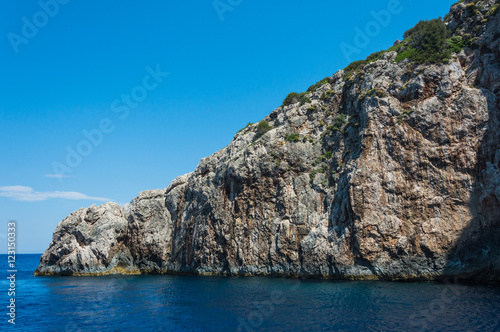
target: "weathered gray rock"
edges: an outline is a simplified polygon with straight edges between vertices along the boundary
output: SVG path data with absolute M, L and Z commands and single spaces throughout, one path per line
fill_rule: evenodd
M 477 29 L 477 23 L 467 21 L 465 4 L 453 5 L 449 25 L 459 29 L 471 29 L 477 36 L 477 46 L 465 49 L 448 64 L 427 66 L 395 61 L 396 52 L 388 52 L 351 77 L 340 71 L 316 91 L 308 94 L 311 104 L 280 106 L 264 119 L 274 128 L 258 139 L 256 123 L 239 132 L 227 147 L 202 160 L 194 172 L 178 177 L 164 190 L 145 191 L 123 208 L 111 203 L 78 210 L 62 221 L 55 231 L 52 243 L 42 257 L 36 275 L 58 274 L 91 275 L 114 273 L 185 273 L 241 275 L 269 275 L 369 279 L 431 279 L 456 276 L 498 280 L 500 273 L 500 121 L 499 117 L 500 39 L 492 37 L 500 31 L 498 13 Z M 491 9 L 494 1 L 481 1 L 481 16 Z M 299 134 L 299 142 L 286 141 L 289 134 Z
M 55 230 L 52 243 L 41 259 L 46 264 L 41 264 L 37 270 L 37 274 L 83 275 L 90 274 L 94 275 L 115 273 L 132 274 L 144 272 L 158 272 L 164 269 L 164 265 L 169 253 L 171 236 L 171 221 L 169 213 L 165 206 L 165 190 L 149 190 L 141 193 L 130 203 L 122 207 L 114 203 L 107 203 L 98 207 L 94 205 L 86 209 L 81 209 L 73 213 L 62 221 Z

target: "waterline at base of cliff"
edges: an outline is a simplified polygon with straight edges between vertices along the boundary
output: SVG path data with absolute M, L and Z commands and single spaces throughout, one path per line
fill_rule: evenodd
M 433 283 L 396 283 L 364 281 L 328 281 L 257 277 L 253 278 L 161 275 L 84 277 L 33 277 L 32 273 L 39 261 L 41 255 L 17 255 L 18 269 L 16 303 L 19 308 L 15 329 L 42 330 L 84 331 L 92 329 L 111 331 L 140 329 L 145 331 L 158 330 L 158 326 L 174 331 L 191 330 L 218 331 L 226 330 L 236 331 L 274 330 L 278 329 L 304 331 L 328 330 L 345 331 L 445 330 L 464 331 L 472 330 L 497 331 L 500 327 L 497 316 L 500 309 L 500 289 L 491 287 L 462 285 L 450 280 L 445 284 Z M 0 260 L 7 261 L 7 255 L 0 255 Z M 7 297 L 6 291 L 2 296 Z

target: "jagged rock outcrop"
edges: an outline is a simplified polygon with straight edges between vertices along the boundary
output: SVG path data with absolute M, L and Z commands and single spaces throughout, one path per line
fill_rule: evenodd
M 407 60 L 396 62 L 396 52 L 387 52 L 355 73 L 340 71 L 306 95 L 311 101 L 279 107 L 263 120 L 273 127 L 263 134 L 255 123 L 240 131 L 227 147 L 202 160 L 194 172 L 178 177 L 166 189 L 143 192 L 123 208 L 113 203 L 78 210 L 62 221 L 55 230 L 52 243 L 42 257 L 35 275 L 95 275 L 113 273 L 181 273 L 247 275 L 273 275 L 334 278 L 433 279 L 450 276 L 498 280 L 500 273 L 500 105 L 500 17 L 493 1 L 478 1 L 471 17 L 469 1 L 452 6 L 447 26 L 458 33 L 470 33 L 475 45 L 465 48 L 448 63 L 440 65 L 418 65 Z
M 100 206 L 94 206 L 80 209 L 63 220 L 56 228 L 50 248 L 43 256 L 43 260 L 49 268 L 41 271 L 42 265 L 37 270 L 44 274 L 79 275 L 92 274 L 96 275 L 113 273 L 138 274 L 145 271 L 159 271 L 163 269 L 169 253 L 171 237 L 171 221 L 169 213 L 165 208 L 165 190 L 149 190 L 141 193 L 130 203 L 122 207 L 115 203 L 107 203 Z

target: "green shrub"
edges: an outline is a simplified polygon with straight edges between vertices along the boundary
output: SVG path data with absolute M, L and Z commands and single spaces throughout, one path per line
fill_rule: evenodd
M 389 48 L 386 52 L 388 52 L 395 51 L 395 52 L 399 53 L 400 49 L 404 46 L 404 43 L 402 42 L 399 43 Z
M 454 36 L 446 40 L 446 42 L 448 46 L 452 52 L 459 53 L 466 44 L 465 42 L 461 36 Z
M 291 105 L 296 103 L 300 101 L 300 105 L 303 105 L 307 103 L 310 103 L 311 101 L 307 96 L 306 98 L 306 93 L 302 93 L 292 92 L 285 98 L 282 105 L 285 106 Z
M 494 4 L 492 7 L 486 14 L 488 16 L 496 14 L 500 9 L 500 4 Z
M 351 74 L 361 69 L 366 65 L 374 61 L 379 60 L 386 51 L 381 51 L 370 54 L 365 60 L 361 60 L 355 61 L 351 63 L 345 68 L 344 69 L 344 79 L 349 78 L 350 78 Z
M 368 62 L 367 60 L 357 60 L 359 61 L 355 61 L 350 64 L 345 68 L 344 67 L 344 72 L 343 76 L 344 80 L 349 80 L 352 76 L 358 69 L 362 69 Z
M 369 63 L 380 59 L 385 52 L 386 54 L 386 51 L 381 50 L 383 51 L 376 52 L 369 55 L 366 59 L 367 62 Z
M 316 159 L 312 164 L 313 167 L 314 165 L 314 167 L 321 163 L 323 163 L 326 159 L 324 155 L 322 155 Z
M 310 180 L 310 184 L 312 187 L 316 174 L 313 170 L 313 172 L 309 174 Z
M 331 133 L 341 130 L 342 127 L 346 124 L 347 124 L 347 116 L 346 118 L 345 114 L 339 114 L 335 119 L 334 123 L 333 124 L 326 127 L 326 131 L 321 135 L 323 137 Z
M 320 99 L 323 101 L 327 101 L 333 94 L 334 96 L 334 92 L 333 90 L 329 90 L 325 92 L 321 95 Z
M 272 129 L 272 126 L 266 121 L 263 120 L 259 122 L 257 126 L 257 134 L 256 138 L 260 138 L 261 137 L 266 133 Z
M 339 114 L 335 120 L 334 126 L 339 127 L 346 123 L 347 122 L 345 114 Z
M 325 78 L 320 81 L 319 81 L 313 85 L 310 86 L 307 90 L 307 92 L 314 92 L 323 85 L 329 82 L 329 77 L 325 77 Z
M 367 61 L 365 60 L 359 60 L 351 63 L 343 70 L 346 72 L 351 72 L 355 71 L 366 64 L 367 64 Z
M 300 135 L 298 134 L 291 134 L 286 137 L 286 141 L 291 142 L 296 142 L 300 141 Z
M 414 48 L 407 48 L 396 56 L 395 61 L 399 62 L 404 60 L 408 58 L 412 59 L 412 58 L 416 52 L 416 49 Z
M 407 58 L 418 63 L 439 63 L 448 62 L 451 57 L 451 51 L 447 45 L 446 41 L 449 36 L 449 32 L 446 28 L 445 23 L 439 19 L 435 19 L 428 21 L 421 21 L 413 28 L 405 32 L 404 37 L 405 39 L 409 39 L 409 45 L 410 49 L 405 51 L 405 58 Z M 415 51 L 411 51 L 412 47 Z M 401 59 L 400 55 L 397 56 Z
M 306 93 L 303 93 L 299 94 L 299 99 L 300 105 L 303 105 L 307 103 L 311 103 L 311 99 L 306 96 Z
M 333 132 L 340 130 L 341 127 L 347 123 L 347 119 L 345 114 L 339 114 L 336 118 L 333 125 L 328 126 L 327 129 L 328 131 Z
M 331 159 L 333 156 L 333 152 L 331 151 L 327 151 L 325 154 L 325 158 L 327 159 Z
M 394 45 L 385 51 L 375 52 L 363 60 L 354 61 L 344 69 L 344 80 L 347 81 L 347 88 L 352 84 L 351 79 L 355 73 L 361 70 L 368 64 L 381 58 L 383 54 L 390 51 L 394 51 L 398 53 L 395 60 L 398 62 L 407 59 L 421 64 L 446 63 L 451 59 L 452 52 L 459 52 L 462 47 L 469 46 L 474 46 L 477 40 L 471 38 L 465 34 L 462 39 L 455 37 L 450 38 L 450 33 L 447 29 L 445 24 L 440 18 L 428 21 L 422 21 L 404 33 L 404 41 Z M 500 6 L 495 5 L 489 12 L 496 13 Z M 322 96 L 322 99 L 325 98 L 328 96 Z M 468 7 L 472 8 L 472 5 Z
M 289 94 L 288 94 L 286 98 L 284 99 L 283 104 L 285 106 L 287 106 L 295 103 L 298 102 L 298 94 L 297 92 L 293 92 Z

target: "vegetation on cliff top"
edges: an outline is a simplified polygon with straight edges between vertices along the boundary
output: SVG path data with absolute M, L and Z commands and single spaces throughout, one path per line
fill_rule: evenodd
M 348 77 L 359 69 L 361 69 L 366 65 L 381 58 L 383 54 L 392 51 L 397 53 L 395 60 L 399 62 L 407 59 L 418 64 L 434 64 L 447 63 L 451 59 L 452 53 L 459 53 L 463 47 L 468 47 L 473 46 L 475 39 L 469 35 L 461 36 L 452 36 L 445 23 L 440 19 L 434 19 L 421 21 L 414 27 L 405 32 L 404 36 L 404 40 L 398 43 L 386 50 L 374 53 L 369 56 L 364 60 L 358 60 L 348 65 L 344 70 L 344 76 Z
M 451 58 L 453 53 L 459 53 L 465 47 L 475 47 L 477 42 L 478 37 L 473 37 L 470 33 L 461 34 L 459 28 L 455 31 L 450 31 L 446 24 L 451 18 L 449 13 L 444 20 L 438 19 L 420 21 L 417 25 L 405 32 L 403 41 L 397 43 L 389 49 L 374 53 L 369 56 L 364 60 L 360 60 L 350 63 L 344 70 L 344 77 L 349 78 L 357 71 L 366 65 L 381 58 L 383 54 L 392 51 L 398 52 L 395 61 L 399 62 L 407 59 L 411 62 L 419 64 L 436 64 L 447 63 Z M 466 12 L 470 20 L 477 22 L 479 24 L 487 22 L 487 18 L 481 20 L 482 16 L 479 10 L 480 5 L 478 0 L 466 3 Z M 494 4 L 491 8 L 485 15 L 488 17 L 497 13 L 500 7 L 500 4 Z M 477 26 L 475 31 L 479 30 L 479 26 Z M 462 0 L 458 2 L 466 2 Z
M 462 48 L 473 46 L 477 38 L 471 38 L 470 34 L 462 36 L 458 35 L 454 35 L 448 30 L 444 21 L 441 18 L 437 19 L 420 21 L 417 25 L 405 32 L 404 36 L 404 40 L 396 44 L 388 49 L 373 53 L 363 60 L 354 61 L 344 69 L 344 78 L 348 79 L 356 72 L 361 69 L 366 65 L 380 59 L 387 52 L 395 51 L 397 54 L 395 61 L 399 62 L 407 59 L 418 64 L 435 64 L 446 63 L 450 60 L 453 53 L 458 53 Z M 299 102 L 302 105 L 311 101 L 306 97 L 306 93 L 314 92 L 324 84 L 328 83 L 329 78 L 327 77 L 309 87 L 306 92 L 302 93 L 293 92 L 288 95 L 283 102 L 282 106 L 287 106 Z
M 312 101 L 307 97 L 305 92 L 302 93 L 292 92 L 284 99 L 282 107 L 283 106 L 286 106 L 294 104 L 298 102 L 302 105 L 306 103 L 310 103 Z
M 398 41 L 391 47 L 386 50 L 373 53 L 365 59 L 352 62 L 344 70 L 344 79 L 349 80 L 356 73 L 368 64 L 381 59 L 385 53 L 393 51 L 397 53 L 395 60 L 397 62 L 405 60 L 418 64 L 435 64 L 448 63 L 454 53 L 458 53 L 465 47 L 475 47 L 478 37 L 472 37 L 470 33 L 460 34 L 459 28 L 453 32 L 449 30 L 446 24 L 450 18 L 450 13 L 444 19 L 422 20 L 412 28 L 405 32 L 403 41 Z M 299 93 L 295 92 L 291 92 L 284 100 L 282 106 L 292 105 L 299 102 L 301 106 L 312 101 L 306 95 L 314 92 L 323 85 L 329 82 L 329 76 L 308 87 L 306 92 Z M 480 16 L 477 8 L 479 0 L 474 0 L 466 4 L 468 16 Z M 488 16 L 496 14 L 500 8 L 500 4 L 494 4 L 486 14 Z M 360 100 L 364 99 L 367 95 L 379 95 L 383 93 L 379 91 L 373 90 L 360 96 Z M 267 131 L 264 127 L 259 127 L 257 137 L 261 136 Z M 321 100 L 325 101 L 330 96 L 329 92 L 322 95 Z M 465 0 L 461 0 L 458 2 L 465 2 Z
M 272 126 L 266 121 L 263 120 L 259 122 L 257 126 L 257 134 L 256 139 L 260 138 L 261 137 L 266 133 L 272 129 Z

